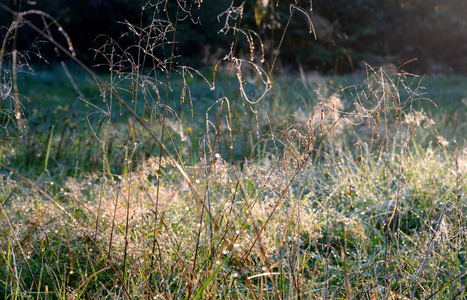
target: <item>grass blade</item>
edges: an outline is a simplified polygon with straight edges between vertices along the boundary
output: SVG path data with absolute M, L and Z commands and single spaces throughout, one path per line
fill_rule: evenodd
M 53 135 L 54 125 L 52 125 L 51 132 L 50 134 L 47 148 L 45 161 L 44 166 L 44 171 L 48 170 L 47 169 L 48 161 L 50 153 L 52 140 L 53 139 Z

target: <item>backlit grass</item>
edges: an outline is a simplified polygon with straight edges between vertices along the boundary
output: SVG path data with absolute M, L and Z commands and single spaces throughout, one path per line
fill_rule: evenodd
M 328 76 L 299 72 L 281 75 L 264 71 L 261 62 L 245 60 L 234 52 L 220 60 L 225 66 L 197 71 L 187 67 L 163 68 L 149 50 L 151 34 L 137 43 L 148 60 L 154 59 L 155 68 L 144 68 L 131 60 L 131 53 L 101 52 L 111 66 L 109 73 L 86 72 L 86 66 L 69 68 L 69 77 L 61 67 L 15 74 L 13 52 L 5 58 L 2 92 L 0 218 L 0 294 L 6 299 L 313 299 L 464 299 L 466 282 L 466 178 L 467 154 L 465 130 L 467 106 L 464 77 L 418 77 L 374 67 L 348 76 Z M 132 65 L 124 70 L 112 67 L 115 58 Z M 148 28 L 153 30 L 162 28 L 156 20 Z M 227 14 L 240 14 L 232 6 Z M 19 89 L 7 92 L 15 83 Z M 172 51 L 168 60 L 177 58 Z M 251 54 L 255 52 L 249 39 Z

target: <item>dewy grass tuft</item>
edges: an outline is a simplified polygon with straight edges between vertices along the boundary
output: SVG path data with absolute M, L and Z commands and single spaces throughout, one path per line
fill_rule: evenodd
M 83 64 L 73 52 L 72 41 L 56 19 L 40 11 L 17 12 L 4 37 L 0 62 L 1 137 L 0 150 L 0 245 L 0 294 L 7 297 L 47 299 L 52 298 L 88 299 L 99 298 L 194 299 L 206 298 L 255 299 L 360 299 L 461 298 L 465 297 L 466 263 L 466 172 L 467 152 L 465 131 L 467 106 L 465 90 L 453 88 L 466 78 L 422 78 L 388 67 L 367 66 L 360 74 L 331 77 L 299 70 L 281 70 L 276 53 L 266 53 L 261 36 L 241 23 L 246 7 L 231 5 L 218 18 L 231 42 L 213 66 L 196 70 L 177 55 L 177 43 L 183 39 L 178 22 L 191 22 L 189 1 L 177 1 L 178 9 L 166 8 L 167 1 L 147 1 L 141 8 L 142 21 L 139 25 L 124 23 L 128 30 L 121 37 L 107 40 L 95 53 L 107 63 L 96 72 Z M 30 27 L 69 58 L 50 70 L 34 70 L 32 53 L 17 51 L 14 41 L 25 27 Z M 134 45 L 124 49 L 118 42 L 133 38 Z M 291 5 L 290 18 L 295 10 L 307 15 L 306 10 Z M 429 98 L 441 98 L 437 109 Z M 284 38 L 288 32 L 288 22 L 282 25 Z M 447 104 L 456 102 L 456 110 L 450 110 Z

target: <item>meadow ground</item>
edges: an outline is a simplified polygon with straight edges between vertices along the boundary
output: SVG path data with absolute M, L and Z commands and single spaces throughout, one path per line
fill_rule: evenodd
M 151 299 L 464 299 L 466 286 L 467 192 L 467 78 L 462 76 L 415 77 L 372 68 L 355 75 L 330 76 L 298 74 L 276 75 L 267 80 L 256 72 L 231 73 L 223 69 L 212 82 L 212 69 L 202 72 L 208 80 L 184 69 L 170 78 L 117 73 L 102 76 L 115 94 L 81 70 L 71 69 L 72 82 L 60 66 L 45 70 L 18 73 L 21 122 L 11 97 L 1 102 L 2 124 L 1 138 L 0 295 L 6 299 L 92 299 L 96 298 Z M 137 113 L 138 119 L 116 100 L 117 94 Z

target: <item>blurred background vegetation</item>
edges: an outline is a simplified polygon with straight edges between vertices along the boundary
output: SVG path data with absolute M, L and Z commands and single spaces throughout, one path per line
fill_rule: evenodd
M 417 73 L 446 74 L 467 73 L 467 7 L 464 0 L 354 0 L 312 0 L 313 11 L 310 11 L 310 1 L 287 1 L 249 0 L 244 3 L 244 13 L 240 28 L 254 29 L 259 33 L 266 51 L 270 56 L 265 58 L 266 67 L 271 65 L 274 52 L 277 48 L 290 14 L 290 6 L 296 4 L 306 10 L 314 24 L 317 39 L 310 33 L 306 18 L 296 9 L 279 54 L 279 61 L 284 68 L 294 68 L 299 64 L 306 70 L 317 70 L 341 74 L 361 69 L 363 61 L 373 65 L 381 65 L 392 63 L 398 66 L 412 59 L 418 58 L 403 68 L 408 71 Z M 107 38 L 97 36 L 104 35 L 119 41 L 119 46 L 135 44 L 127 37 L 122 37 L 127 27 L 120 22 L 127 21 L 132 24 L 149 23 L 154 13 L 166 14 L 164 11 L 154 12 L 149 7 L 141 19 L 141 1 L 125 0 L 78 0 L 70 1 L 48 0 L 24 1 L 2 0 L 15 11 L 36 9 L 45 11 L 58 20 L 71 37 L 79 57 L 90 65 L 97 64 L 93 49 L 100 48 Z M 225 9 L 242 5 L 243 1 L 217 0 L 211 1 L 182 1 L 185 6 L 192 6 L 190 15 L 179 11 L 181 17 L 177 23 L 176 50 L 182 63 L 211 65 L 229 52 L 232 32 L 221 32 L 226 15 L 218 17 Z M 31 41 L 40 40 L 35 33 L 25 26 L 18 37 L 17 46 L 23 50 L 31 49 Z M 14 17 L 4 10 L 0 10 L 1 26 L 8 26 Z M 54 48 L 46 44 L 37 45 L 44 57 L 51 58 Z M 176 12 L 175 1 L 168 1 L 167 13 Z M 249 55 L 248 44 L 244 42 L 245 55 Z

